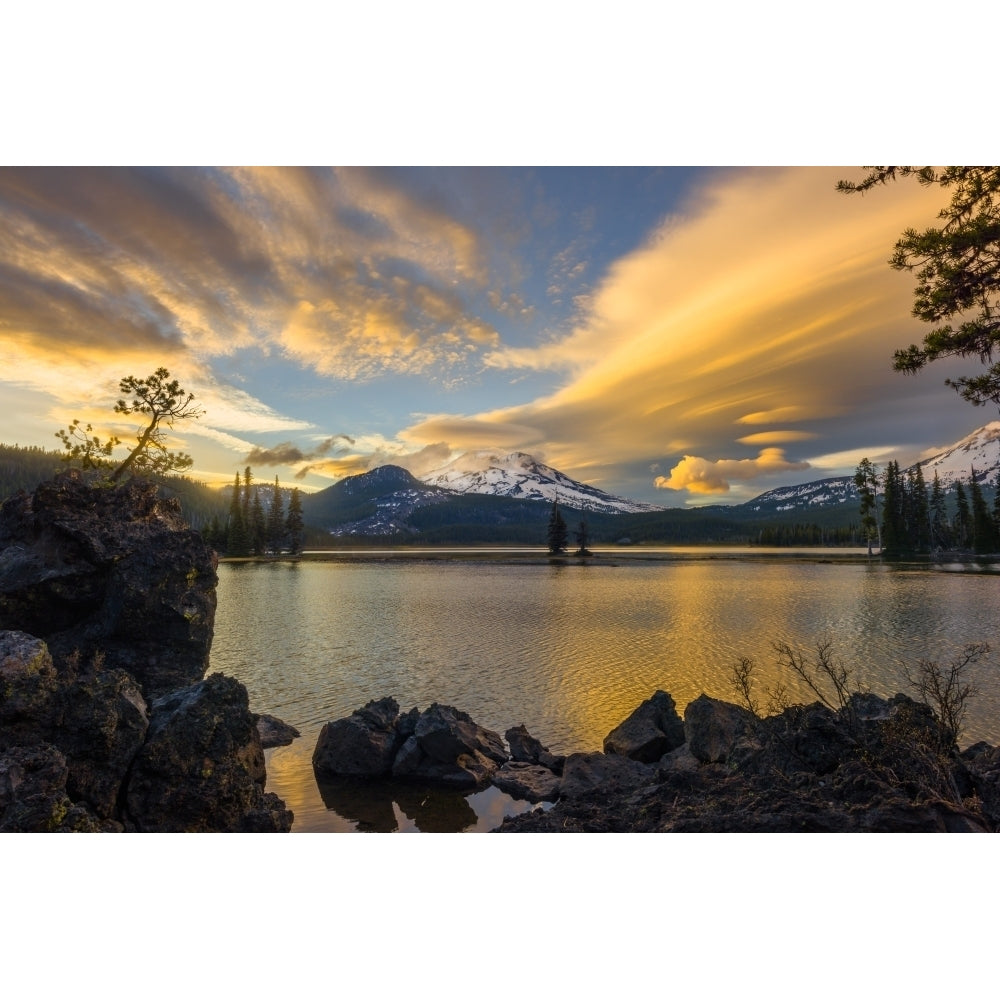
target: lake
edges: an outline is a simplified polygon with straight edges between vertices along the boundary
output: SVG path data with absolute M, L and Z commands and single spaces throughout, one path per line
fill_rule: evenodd
M 832 639 L 836 654 L 876 693 L 887 695 L 906 689 L 902 670 L 924 658 L 948 662 L 965 643 L 987 641 L 994 651 L 970 670 L 980 692 L 971 702 L 961 743 L 1000 742 L 1000 644 L 997 640 L 1000 578 L 973 566 L 891 565 L 845 557 L 844 551 L 676 550 L 604 551 L 584 564 L 495 551 L 423 554 L 410 551 L 352 554 L 326 561 L 222 563 L 219 570 L 218 607 L 210 667 L 245 683 L 253 711 L 277 715 L 303 734 L 292 745 L 267 751 L 268 786 L 296 813 L 293 831 L 489 830 L 507 815 L 532 807 L 490 789 L 472 796 L 395 787 L 318 786 L 310 761 L 321 726 L 375 699 L 392 694 L 403 711 L 441 701 L 469 713 L 476 722 L 500 733 L 520 723 L 556 753 L 599 750 L 607 733 L 658 688 L 671 693 L 680 711 L 701 693 L 733 701 L 731 667 L 743 655 L 756 660 L 761 687 L 784 683 L 795 700 L 814 701 L 813 695 L 779 670 L 771 644 L 780 640 L 813 651 L 818 640 Z

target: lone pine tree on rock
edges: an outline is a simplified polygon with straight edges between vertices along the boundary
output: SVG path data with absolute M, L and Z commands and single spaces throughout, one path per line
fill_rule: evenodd
M 114 407 L 114 413 L 129 416 L 141 413 L 148 422 L 137 434 L 136 444 L 122 462 L 113 468 L 109 479 L 115 483 L 127 474 L 161 475 L 185 470 L 193 464 L 193 459 L 185 453 L 169 451 L 162 427 L 171 427 L 176 419 L 198 418 L 202 412 L 194 406 L 194 395 L 183 390 L 176 379 L 171 381 L 169 370 L 161 367 L 145 379 L 128 376 L 119 381 L 119 391 L 123 394 Z M 91 423 L 82 428 L 80 420 L 76 419 L 65 429 L 55 433 L 62 442 L 66 453 L 61 457 L 68 462 L 79 462 L 84 469 L 110 467 L 112 453 L 122 440 L 111 434 L 105 441 L 95 435 Z

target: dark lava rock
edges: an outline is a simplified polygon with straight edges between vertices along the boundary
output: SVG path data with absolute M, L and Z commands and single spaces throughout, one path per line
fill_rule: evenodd
M 515 760 L 506 762 L 493 776 L 492 784 L 513 797 L 534 803 L 555 801 L 559 798 L 561 781 L 559 775 L 546 767 L 536 764 Z
M 75 669 L 57 674 L 44 641 L 20 632 L 0 632 L 0 749 L 49 743 L 63 754 L 68 771 L 67 791 L 73 800 L 86 804 L 100 818 L 109 819 L 114 816 L 122 783 L 144 739 L 148 723 L 146 703 L 132 677 L 120 670 L 88 670 L 78 676 Z
M 506 730 L 505 738 L 510 748 L 511 758 L 515 761 L 533 764 L 538 764 L 561 775 L 565 756 L 552 754 L 540 741 L 530 735 L 524 724 Z
M 580 798 L 598 790 L 602 793 L 620 793 L 624 790 L 631 791 L 648 783 L 657 775 L 654 767 L 628 757 L 595 752 L 570 754 L 566 759 L 560 789 L 561 797 L 565 799 Z
M 114 823 L 102 822 L 84 807 L 73 803 L 67 792 L 69 769 L 66 759 L 59 750 L 47 743 L 30 747 L 14 747 L 0 754 L 0 832 L 96 832 L 122 828 Z
M 952 739 L 928 707 L 901 694 L 887 700 L 868 697 L 852 699 L 839 712 L 820 704 L 794 707 L 752 725 L 752 735 L 721 732 L 721 743 L 707 738 L 701 756 L 717 756 L 712 747 L 732 743 L 724 764 L 699 761 L 688 744 L 662 757 L 655 768 L 600 754 L 571 755 L 566 761 L 559 800 L 552 808 L 505 819 L 500 832 L 994 832 L 1000 818 L 1000 750 L 980 744 L 959 755 Z M 721 716 L 740 724 L 748 721 L 733 707 L 704 704 L 693 711 L 696 719 L 704 713 L 711 729 Z M 602 772 L 611 761 L 643 768 L 645 773 Z
M 434 703 L 418 717 L 412 736 L 408 737 L 400 749 L 392 768 L 393 777 L 414 781 L 423 781 L 455 788 L 474 789 L 489 784 L 499 765 L 509 758 L 502 738 L 496 733 L 476 724 L 468 714 L 449 706 Z
M 646 700 L 623 722 L 606 737 L 603 744 L 605 753 L 622 756 L 646 763 L 654 762 L 664 755 L 684 744 L 685 740 L 684 724 L 677 713 L 673 697 L 662 691 L 657 691 L 651 698 Z
M 390 696 L 377 701 L 372 701 L 348 717 L 325 724 L 319 735 L 312 760 L 317 775 L 328 777 L 371 777 L 388 776 L 391 772 L 396 755 L 403 741 L 396 728 L 399 711 L 398 703 Z
M 754 731 L 757 720 L 749 711 L 738 706 L 711 698 L 703 694 L 687 705 L 684 714 L 684 729 L 690 754 L 698 760 L 705 763 L 725 761 L 739 740 Z
M 59 728 L 49 738 L 66 756 L 69 768 L 68 791 L 73 800 L 85 802 L 100 818 L 109 819 L 116 815 L 122 786 L 145 739 L 149 725 L 147 704 L 132 677 L 122 670 L 103 670 L 83 675 L 65 687 L 60 700 Z
M 496 733 L 476 724 L 468 714 L 450 706 L 434 703 L 420 715 L 415 728 L 414 735 L 424 753 L 440 761 L 453 761 L 464 754 L 479 753 L 498 764 L 508 760 L 508 754 L 502 738 Z
M 126 818 L 136 830 L 150 832 L 277 832 L 290 830 L 292 815 L 274 794 L 264 794 L 265 770 L 263 753 L 254 715 L 249 710 L 246 688 L 234 680 L 217 673 L 192 686 L 154 701 L 146 740 L 135 761 L 126 791 Z
M 262 714 L 257 717 L 257 727 L 263 749 L 268 749 L 273 747 L 290 745 L 295 739 L 300 737 L 300 732 L 292 726 L 272 715 Z
M 207 669 L 216 608 L 217 556 L 199 534 L 186 528 L 176 500 L 159 499 L 155 484 L 133 479 L 115 487 L 90 484 L 82 474 L 71 470 L 40 486 L 32 493 L 19 492 L 0 507 L 0 629 L 18 629 L 45 640 L 58 668 L 75 653 L 88 660 L 100 652 L 107 667 L 127 670 L 137 681 L 148 699 L 201 679 Z
M 343 719 L 328 723 L 321 730 L 313 756 L 313 766 L 319 780 L 341 777 L 377 778 L 388 777 L 459 789 L 473 789 L 487 785 L 500 764 L 509 758 L 500 735 L 476 724 L 469 715 L 452 707 L 435 703 L 422 713 L 414 709 L 400 716 L 396 700 L 389 697 L 370 703 Z
M 970 775 L 975 795 L 980 801 L 983 814 L 995 829 L 1000 827 L 1000 748 L 991 746 L 983 742 L 979 742 L 962 753 L 961 757 Z
M 136 479 L 111 487 L 72 471 L 6 501 L 0 509 L 0 822 L 8 830 L 289 830 L 292 816 L 275 796 L 263 793 L 265 777 L 260 737 L 242 685 L 220 676 L 200 682 L 208 665 L 216 604 L 216 556 L 198 534 L 185 527 L 176 501 L 158 499 L 156 486 Z M 152 717 L 146 700 L 157 696 Z
M 1 631 L 0 636 L 0 749 L 24 743 L 33 743 L 43 739 L 56 725 L 58 718 L 57 698 L 58 678 L 49 650 L 42 640 L 20 631 Z

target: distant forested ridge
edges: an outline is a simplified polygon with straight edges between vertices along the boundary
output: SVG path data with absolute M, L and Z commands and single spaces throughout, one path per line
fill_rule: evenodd
M 65 467 L 58 452 L 37 447 L 25 447 L 0 444 L 0 501 L 22 490 L 30 491 Z
M 62 452 L 34 447 L 0 444 L 0 502 L 22 490 L 32 491 L 40 484 L 68 467 L 62 459 Z M 186 477 L 177 476 L 159 477 L 150 477 L 159 483 L 163 496 L 175 497 L 180 503 L 183 515 L 193 529 L 200 530 L 206 528 L 216 518 L 225 521 L 229 501 L 220 491 Z

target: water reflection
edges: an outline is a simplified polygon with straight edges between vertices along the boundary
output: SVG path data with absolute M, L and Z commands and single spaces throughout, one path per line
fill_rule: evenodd
M 317 775 L 316 782 L 324 806 L 335 815 L 331 821 L 355 832 L 402 832 L 453 833 L 492 829 L 499 825 L 505 816 L 518 815 L 537 807 L 530 803 L 514 799 L 495 788 L 488 788 L 469 797 L 456 790 L 413 785 L 390 780 L 320 779 Z

